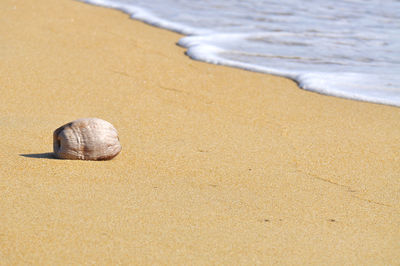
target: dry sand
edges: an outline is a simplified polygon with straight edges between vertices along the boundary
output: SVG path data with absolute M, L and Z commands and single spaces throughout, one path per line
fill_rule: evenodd
M 189 264 L 400 264 L 400 109 L 392 107 L 329 97 L 300 90 L 295 83 L 287 79 L 193 61 L 184 56 L 184 50 L 176 45 L 180 35 L 130 20 L 126 14 L 69 0 L 1 0 L 0 5 L 0 139 L 0 260 L 4 265 L 21 264 L 136 263 Z M 119 131 L 123 150 L 113 161 L 100 162 L 74 161 L 52 159 L 52 130 L 79 117 L 98 117 L 112 122 Z

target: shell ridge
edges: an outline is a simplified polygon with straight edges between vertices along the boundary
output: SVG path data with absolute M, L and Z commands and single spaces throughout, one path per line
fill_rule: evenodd
M 85 159 L 85 156 L 82 151 L 82 146 L 81 133 L 83 132 L 80 132 L 79 128 L 77 128 L 73 126 L 71 126 L 72 131 L 76 140 L 77 145 L 78 145 L 76 149 L 76 153 L 77 153 L 79 158 L 84 159 Z

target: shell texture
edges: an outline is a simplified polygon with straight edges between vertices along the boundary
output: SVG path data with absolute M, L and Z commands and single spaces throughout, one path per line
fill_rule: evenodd
M 53 147 L 55 156 L 61 159 L 84 160 L 109 160 L 118 155 L 121 150 L 121 144 L 120 144 L 117 131 L 112 124 L 101 119 L 95 118 L 83 118 L 71 122 L 64 125 L 55 130 L 53 134 Z

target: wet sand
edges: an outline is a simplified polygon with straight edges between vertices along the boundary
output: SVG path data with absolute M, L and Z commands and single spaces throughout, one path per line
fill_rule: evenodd
M 0 161 L 0 261 L 5 264 L 155 264 L 398 264 L 400 260 L 400 108 L 324 96 L 299 89 L 294 82 L 288 79 L 193 61 L 184 55 L 184 50 L 176 45 L 180 35 L 130 20 L 126 14 L 69 0 L 28 0 L 23 2 L 4 0 L 0 2 Z M 65 123 L 81 117 L 98 117 L 109 121 L 118 129 L 123 148 L 121 154 L 111 161 L 100 162 L 57 160 L 52 157 L 52 131 Z

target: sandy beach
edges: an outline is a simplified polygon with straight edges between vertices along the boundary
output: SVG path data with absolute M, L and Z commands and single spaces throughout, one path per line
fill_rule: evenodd
M 190 60 L 176 43 L 182 36 L 132 20 L 124 13 L 69 0 L 29 0 L 25 1 L 3 0 L 0 4 L 0 160 L 0 265 L 30 264 L 40 265 L 73 264 L 292 264 L 332 264 L 395 265 L 400 263 L 400 108 L 324 96 L 299 89 L 293 80 Z M 119 132 L 123 151 L 114 160 L 102 162 L 61 160 L 52 158 L 52 133 L 57 127 L 81 117 L 99 117 L 112 123 Z

